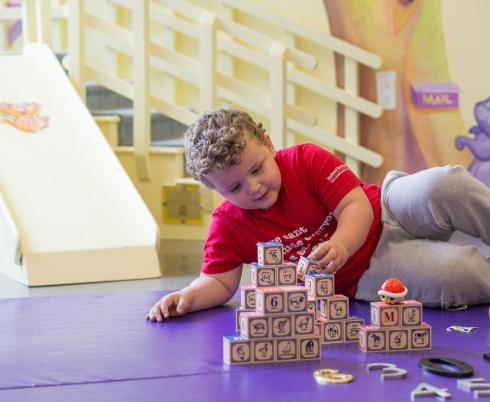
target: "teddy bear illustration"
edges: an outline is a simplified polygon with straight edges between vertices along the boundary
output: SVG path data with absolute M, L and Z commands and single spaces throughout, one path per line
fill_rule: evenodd
M 468 171 L 474 175 L 478 179 L 486 185 L 490 187 L 490 97 L 487 99 L 477 103 L 474 108 L 474 113 L 477 124 L 469 129 L 470 133 L 474 134 L 474 138 L 463 136 L 456 136 L 455 145 L 458 150 L 462 150 L 466 145 L 474 156 L 475 160 L 469 166 Z

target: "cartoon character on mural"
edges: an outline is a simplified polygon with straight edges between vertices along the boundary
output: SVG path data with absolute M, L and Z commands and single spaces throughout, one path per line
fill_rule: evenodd
M 473 175 L 486 185 L 490 187 L 490 97 L 485 100 L 477 103 L 474 108 L 474 113 L 477 124 L 469 129 L 470 133 L 474 134 L 474 138 L 463 136 L 456 136 L 455 145 L 458 150 L 462 150 L 466 145 L 474 156 L 475 160 L 471 164 L 468 169 Z
M 16 103 L 0 102 L 0 122 L 8 123 L 18 129 L 30 133 L 35 133 L 48 126 L 49 118 L 46 116 L 40 116 L 41 105 L 33 102 L 27 103 L 28 102 Z

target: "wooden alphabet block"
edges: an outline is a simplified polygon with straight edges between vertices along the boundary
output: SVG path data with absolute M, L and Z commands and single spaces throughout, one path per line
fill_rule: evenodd
M 328 297 L 334 295 L 334 275 L 329 273 L 308 273 L 305 277 L 305 287 L 307 288 L 308 294 L 310 298 L 318 299 Z
M 360 327 L 359 334 L 359 348 L 365 352 L 378 352 L 387 350 L 387 344 L 386 329 L 368 325 Z
M 294 335 L 297 336 L 314 335 L 314 315 L 311 313 L 300 313 L 292 315 L 293 321 Z
M 365 324 L 364 319 L 356 317 L 350 317 L 344 321 L 344 342 L 358 342 L 359 338 L 359 333 L 360 327 Z
M 239 331 L 240 329 L 240 317 L 243 312 L 253 312 L 255 311 L 255 307 L 254 309 L 245 309 L 241 307 L 238 307 L 236 310 L 236 330 Z
M 344 342 L 344 326 L 342 321 L 325 321 L 323 323 L 324 327 L 322 331 L 323 334 L 322 343 L 326 344 L 339 343 Z
M 276 276 L 277 272 L 276 267 L 263 267 L 256 263 L 251 263 L 251 285 L 257 288 L 262 287 L 266 287 L 275 286 L 277 282 Z
M 321 272 L 321 270 L 319 264 L 317 260 L 316 260 L 301 256 L 297 264 L 297 268 L 296 272 L 297 280 L 304 282 L 306 274 L 317 272 Z
M 254 310 L 255 308 L 255 295 L 256 289 L 254 286 L 250 285 L 245 285 L 240 287 L 241 295 L 241 308 L 249 310 Z
M 387 351 L 405 351 L 410 349 L 410 329 L 406 328 L 387 329 Z
M 410 349 L 415 350 L 431 349 L 432 345 L 432 334 L 431 327 L 428 323 L 423 322 L 420 326 L 411 328 Z
M 293 313 L 306 312 L 308 306 L 307 304 L 308 300 L 307 295 L 307 291 L 304 287 L 300 286 L 289 286 L 285 287 L 280 287 L 285 291 L 286 295 L 286 313 Z
M 383 302 L 371 302 L 371 324 L 378 327 L 383 328 L 396 327 L 400 327 L 401 323 L 401 304 L 396 304 L 394 305 Z
M 321 358 L 321 352 L 320 337 L 309 337 L 307 338 L 302 338 L 298 339 L 299 360 L 312 360 Z
M 314 313 L 314 319 L 315 321 L 321 317 L 320 300 L 318 300 L 312 299 L 308 297 L 307 304 L 307 311 L 311 313 Z
M 223 339 L 223 355 L 224 361 L 231 364 L 242 363 L 252 363 L 252 354 L 251 341 L 247 339 L 241 337 L 233 336 L 224 336 Z
M 258 264 L 264 267 L 273 267 L 280 264 L 283 264 L 283 247 L 282 243 L 270 242 L 258 242 L 257 245 L 257 260 Z
M 276 358 L 275 353 L 275 349 L 274 340 L 270 339 L 262 339 L 253 341 L 253 359 L 255 363 L 260 363 L 273 362 Z
M 341 295 L 334 295 L 321 300 L 320 301 L 321 316 L 328 321 L 339 320 L 344 320 L 348 318 L 349 306 L 349 301 L 348 297 Z
M 401 306 L 401 323 L 402 327 L 409 326 L 420 326 L 422 322 L 422 314 L 423 308 L 421 303 L 415 300 L 406 300 Z
M 286 263 L 277 266 L 277 286 L 283 286 L 296 285 L 296 265 L 293 263 Z
M 249 339 L 258 338 L 264 338 L 270 336 L 269 321 L 268 317 L 256 312 L 245 312 L 240 315 L 240 335 L 245 338 Z
M 293 317 L 290 315 L 279 315 L 275 316 L 271 316 L 270 321 L 271 319 L 271 325 L 272 337 L 291 337 L 293 334 Z
M 297 360 L 298 356 L 297 339 L 295 338 L 286 338 L 284 339 L 277 339 L 276 342 L 277 347 L 276 354 L 278 361 L 288 361 Z
M 286 293 L 283 289 L 285 287 L 269 287 L 265 288 L 257 288 L 256 293 L 256 311 L 265 314 L 276 314 L 280 313 L 287 312 L 286 303 Z

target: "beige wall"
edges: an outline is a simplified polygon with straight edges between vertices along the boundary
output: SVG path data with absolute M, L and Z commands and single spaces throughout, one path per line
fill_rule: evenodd
M 473 113 L 473 106 L 477 102 L 490 97 L 490 54 L 489 50 L 490 26 L 490 0 L 472 0 L 468 1 L 452 0 L 441 1 L 444 32 L 446 43 L 448 61 L 451 80 L 462 88 L 460 96 L 460 107 L 466 127 L 470 127 L 475 124 Z

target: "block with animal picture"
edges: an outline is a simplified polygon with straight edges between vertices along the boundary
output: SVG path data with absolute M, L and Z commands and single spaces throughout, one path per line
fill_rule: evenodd
M 432 329 L 430 325 L 424 322 L 419 326 L 410 328 L 410 350 L 423 350 L 432 348 Z
M 325 344 L 343 343 L 345 338 L 344 337 L 344 326 L 342 321 L 325 321 L 319 320 L 321 326 L 322 326 L 321 330 L 322 336 L 322 343 Z
M 308 307 L 308 303 L 307 290 L 302 286 L 288 286 L 282 288 L 285 292 L 286 311 L 289 313 L 307 312 Z
M 276 353 L 277 361 L 287 361 L 298 360 L 298 355 L 297 338 L 286 338 L 282 339 L 276 339 L 276 346 L 277 344 Z
M 361 327 L 359 331 L 359 348 L 365 352 L 381 352 L 387 350 L 387 333 L 385 328 L 380 328 L 373 326 L 367 325 Z
M 234 364 L 245 363 L 253 363 L 253 354 L 252 345 L 251 341 L 245 338 L 237 336 L 224 336 L 223 339 L 223 358 L 226 363 Z
M 320 299 L 328 297 L 334 295 L 334 275 L 330 273 L 316 272 L 312 273 L 305 274 L 305 286 L 308 293 L 308 297 L 312 299 Z
M 291 337 L 293 334 L 293 315 L 283 314 L 285 315 L 274 315 L 270 317 L 271 329 L 271 337 L 275 338 L 278 337 Z
M 240 332 L 241 336 L 251 339 L 254 338 L 264 338 L 270 336 L 270 325 L 268 317 L 256 312 L 245 312 L 240 315 Z
M 423 318 L 423 308 L 421 303 L 415 300 L 408 300 L 401 304 L 401 324 L 403 327 L 408 326 L 418 326 L 422 324 Z
M 252 341 L 253 357 L 254 363 L 268 363 L 276 361 L 276 348 L 275 343 L 276 343 L 274 339 L 260 339 Z
M 294 335 L 297 336 L 301 336 L 314 335 L 314 322 L 315 322 L 313 313 L 304 312 L 302 313 L 292 314 Z
M 386 330 L 387 344 L 387 351 L 405 351 L 410 349 L 410 328 L 391 328 Z
M 321 316 L 328 321 L 339 320 L 343 320 L 348 318 L 349 308 L 349 300 L 347 296 L 341 295 L 333 295 L 321 300 L 320 299 L 320 304 Z
M 319 337 L 307 337 L 305 338 L 299 338 L 297 343 L 299 358 L 299 360 L 306 360 L 321 359 L 321 345 Z

